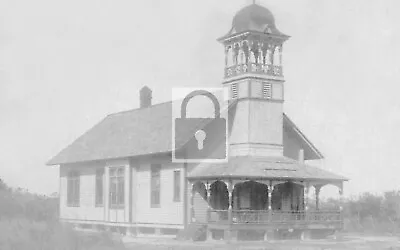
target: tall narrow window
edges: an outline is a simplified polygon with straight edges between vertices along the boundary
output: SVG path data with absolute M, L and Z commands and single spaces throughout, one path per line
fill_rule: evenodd
M 174 189 L 173 191 L 174 195 L 173 199 L 175 202 L 179 202 L 181 200 L 180 197 L 181 178 L 180 179 L 181 173 L 181 171 L 180 170 L 176 170 L 175 172 L 174 170 Z
M 110 204 L 112 208 L 123 208 L 124 206 L 124 189 L 125 185 L 124 178 L 124 167 L 119 167 L 117 168 L 111 168 L 110 171 Z
M 80 205 L 80 177 L 79 172 L 75 171 L 72 171 L 68 173 L 67 180 L 67 206 L 74 207 L 79 207 Z
M 96 192 L 95 197 L 95 206 L 99 207 L 103 206 L 103 185 L 104 169 L 98 169 L 96 172 L 95 188 Z
M 272 98 L 272 87 L 271 83 L 263 83 L 263 96 L 264 98 L 268 98 L 268 99 Z
M 152 164 L 151 167 L 151 207 L 159 207 L 160 205 L 160 175 L 161 165 L 159 164 Z

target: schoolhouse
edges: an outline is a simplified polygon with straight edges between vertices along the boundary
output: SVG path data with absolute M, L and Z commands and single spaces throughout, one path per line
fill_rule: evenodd
M 341 196 L 343 192 L 343 183 L 347 178 L 307 164 L 309 160 L 323 160 L 323 155 L 283 111 L 284 97 L 284 78 L 282 60 L 283 44 L 290 38 L 276 28 L 274 16 L 268 9 L 257 4 L 251 4 L 237 12 L 233 19 L 230 31 L 218 40 L 223 46 L 225 59 L 224 76 L 221 86 L 229 92 L 228 161 L 224 163 L 173 163 L 172 152 L 181 150 L 185 144 L 172 146 L 172 102 L 152 104 L 152 90 L 144 86 L 139 93 L 140 105 L 137 109 L 110 114 L 51 159 L 47 164 L 59 166 L 60 174 L 60 220 L 71 224 L 100 228 L 117 229 L 132 235 L 155 234 L 173 235 L 192 226 L 202 226 L 206 228 L 208 238 L 222 237 L 226 239 L 239 238 L 246 232 L 259 233 L 265 240 L 285 232 L 298 233 L 304 237 L 316 231 L 333 232 L 342 228 L 343 224 L 341 209 L 326 211 L 319 208 L 319 191 L 328 184 L 337 186 Z M 316 204 L 313 210 L 309 209 L 308 199 L 311 187 L 315 190 Z M 179 136 L 186 138 L 193 137 L 191 133 Z

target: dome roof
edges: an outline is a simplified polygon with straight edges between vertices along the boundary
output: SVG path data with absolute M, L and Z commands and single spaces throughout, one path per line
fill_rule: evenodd
M 247 31 L 253 31 L 265 33 L 269 33 L 277 35 L 284 35 L 276 28 L 275 23 L 275 19 L 271 11 L 264 7 L 256 4 L 251 4 L 238 11 L 233 19 L 232 24 L 232 28 L 227 35 L 228 36 L 239 33 Z

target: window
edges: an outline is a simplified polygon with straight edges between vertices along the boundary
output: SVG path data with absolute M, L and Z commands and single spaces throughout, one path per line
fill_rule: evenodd
M 124 178 L 125 176 L 124 171 L 124 167 L 120 167 L 116 168 L 110 168 L 110 206 L 113 208 L 123 208 L 124 206 Z
M 98 169 L 96 172 L 95 188 L 96 192 L 95 197 L 95 206 L 100 207 L 98 206 L 103 206 L 103 185 L 104 169 Z
M 174 194 L 173 200 L 177 202 L 181 201 L 180 196 L 181 177 L 180 179 L 181 174 L 180 170 L 176 170 L 175 172 L 174 170 L 174 190 L 173 194 Z
M 80 203 L 80 177 L 79 172 L 75 171 L 72 171 L 68 173 L 67 180 L 67 206 L 74 207 L 79 207 Z
M 238 84 L 234 83 L 231 85 L 232 95 L 232 99 L 234 99 L 238 97 L 237 85 Z
M 160 206 L 160 175 L 161 165 L 159 164 L 152 164 L 151 167 L 151 205 L 152 207 L 156 207 Z
M 268 98 L 268 99 L 272 97 L 272 88 L 271 83 L 263 83 L 263 96 L 264 98 Z

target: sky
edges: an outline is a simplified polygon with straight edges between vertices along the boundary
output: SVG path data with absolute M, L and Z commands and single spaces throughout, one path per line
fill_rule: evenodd
M 58 168 L 44 165 L 49 159 L 110 113 L 137 108 L 139 104 L 139 89 L 145 85 L 153 89 L 153 104 L 170 100 L 172 87 L 220 87 L 223 78 L 224 48 L 215 40 L 229 31 L 233 16 L 238 10 L 252 1 L 246 0 L 210 0 L 194 1 L 182 0 L 110 1 L 106 0 L 66 1 L 42 0 L 0 0 L 0 177 L 11 186 L 26 188 L 33 192 L 49 194 L 58 190 Z M 257 0 L 258 3 L 271 10 L 275 17 L 278 29 L 291 37 L 285 44 L 283 50 L 283 63 L 285 79 L 285 97 L 284 110 L 289 116 L 324 155 L 323 168 L 346 176 L 351 179 L 345 186 L 345 195 L 356 195 L 365 191 L 377 193 L 399 188 L 398 154 L 400 142 L 400 100 L 398 96 L 400 80 L 400 14 L 400 1 L 394 0 L 373 1 L 369 0 Z

